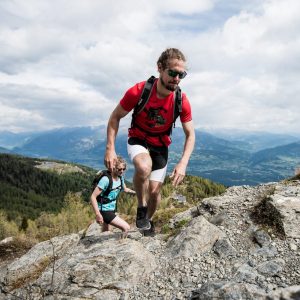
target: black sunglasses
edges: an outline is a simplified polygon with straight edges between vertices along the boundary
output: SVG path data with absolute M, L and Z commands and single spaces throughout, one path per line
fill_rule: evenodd
M 127 169 L 125 168 L 119 168 L 116 170 L 121 171 L 125 171 Z
M 174 78 L 178 75 L 180 79 L 182 79 L 186 77 L 187 73 L 186 71 L 182 72 L 179 72 L 174 70 L 168 69 L 168 75 Z

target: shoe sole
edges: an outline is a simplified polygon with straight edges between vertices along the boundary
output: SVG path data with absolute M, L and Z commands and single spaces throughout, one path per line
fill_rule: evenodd
M 154 237 L 155 236 L 155 232 L 151 232 L 149 233 L 146 229 L 145 231 L 141 232 L 145 237 Z
M 150 226 L 144 227 L 140 227 L 136 226 L 138 230 L 149 230 L 151 227 L 151 223 Z

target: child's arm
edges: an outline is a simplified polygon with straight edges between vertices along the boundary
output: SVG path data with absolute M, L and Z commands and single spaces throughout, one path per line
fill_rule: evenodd
M 102 190 L 97 186 L 94 190 L 90 198 L 90 201 L 93 209 L 96 216 L 96 222 L 99 223 L 103 223 L 103 218 L 99 210 L 97 199 L 97 196 L 101 194 Z
M 137 193 L 135 191 L 131 189 L 126 186 L 125 181 L 124 184 L 124 192 L 127 193 L 132 194 L 133 195 Z

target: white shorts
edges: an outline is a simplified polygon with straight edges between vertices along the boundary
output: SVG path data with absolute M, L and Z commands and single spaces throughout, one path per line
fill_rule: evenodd
M 127 143 L 127 147 L 128 155 L 131 161 L 133 161 L 134 157 L 139 154 L 144 153 L 145 153 L 149 154 L 152 160 L 152 170 L 150 175 L 150 179 L 151 181 L 155 181 L 163 183 L 166 175 L 167 169 L 167 160 L 164 156 L 160 157 L 157 153 L 157 151 L 153 156 L 153 152 L 152 149 L 147 149 L 146 147 L 139 144 L 131 144 Z M 160 161 L 163 160 L 163 162 Z

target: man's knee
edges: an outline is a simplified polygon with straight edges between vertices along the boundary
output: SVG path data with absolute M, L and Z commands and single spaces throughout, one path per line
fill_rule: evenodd
M 152 167 L 152 165 L 146 162 L 145 162 L 140 161 L 135 164 L 135 170 L 137 175 L 143 178 L 148 178 L 150 175 Z

